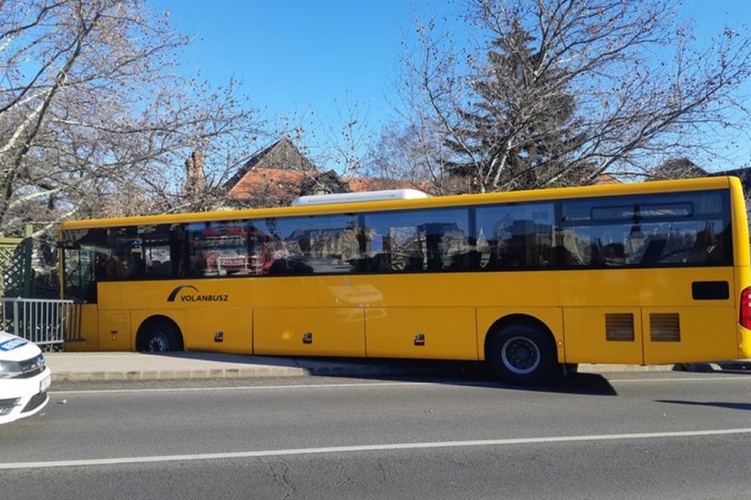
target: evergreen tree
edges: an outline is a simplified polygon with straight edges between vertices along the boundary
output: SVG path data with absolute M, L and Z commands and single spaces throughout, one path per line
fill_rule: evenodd
M 511 32 L 495 40 L 488 53 L 487 66 L 471 84 L 471 105 L 458 112 L 460 124 L 444 143 L 456 156 L 447 166 L 452 175 L 471 177 L 475 188 L 479 191 L 529 189 L 541 186 L 574 184 L 579 183 L 591 172 L 584 166 L 574 170 L 570 168 L 571 153 L 583 143 L 583 135 L 579 131 L 579 120 L 575 117 L 576 105 L 575 97 L 568 91 L 567 73 L 555 67 L 556 61 L 551 61 L 545 46 L 535 47 L 535 41 L 520 23 L 515 23 Z

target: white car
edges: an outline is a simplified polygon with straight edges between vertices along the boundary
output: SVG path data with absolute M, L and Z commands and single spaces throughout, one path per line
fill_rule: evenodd
M 34 415 L 43 409 L 49 401 L 47 391 L 51 382 L 51 371 L 46 365 L 44 357 L 38 346 L 27 340 L 0 331 L 0 424 L 6 423 Z

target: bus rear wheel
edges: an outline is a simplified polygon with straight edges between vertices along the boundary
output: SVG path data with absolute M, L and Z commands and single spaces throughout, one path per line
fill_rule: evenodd
M 518 385 L 536 385 L 549 381 L 557 371 L 558 367 L 555 344 L 549 333 L 534 325 L 525 323 L 514 323 L 500 327 L 494 331 L 486 344 L 485 360 L 492 371 L 502 381 Z
M 155 320 L 145 325 L 138 336 L 138 352 L 158 353 L 183 350 L 182 338 L 179 330 L 175 324 L 170 321 L 164 320 Z

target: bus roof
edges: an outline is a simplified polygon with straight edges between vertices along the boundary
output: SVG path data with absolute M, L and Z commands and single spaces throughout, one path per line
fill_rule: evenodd
M 352 203 L 372 201 L 384 201 L 410 199 L 417 199 L 430 197 L 427 193 L 414 189 L 395 189 L 393 190 L 385 190 L 362 192 L 342 193 L 302 196 L 295 199 L 291 202 L 291 206 L 312 205 L 319 205 L 337 203 Z
M 97 219 L 63 221 L 62 230 L 81 229 L 100 227 L 184 223 L 196 221 L 212 221 L 280 217 L 285 216 L 347 213 L 352 211 L 363 212 L 412 208 L 429 208 L 498 203 L 514 203 L 636 194 L 644 193 L 675 192 L 690 190 L 729 189 L 743 190 L 737 177 L 718 176 L 701 178 L 661 181 L 602 185 L 477 194 L 422 197 L 394 196 L 389 200 L 344 200 L 332 203 L 299 203 L 293 206 L 269 208 L 226 210 L 206 212 L 181 213 Z

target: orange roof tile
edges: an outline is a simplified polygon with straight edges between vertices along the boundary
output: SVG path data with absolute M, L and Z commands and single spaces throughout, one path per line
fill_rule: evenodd
M 268 196 L 268 195 L 286 199 L 290 199 L 295 197 L 299 194 L 301 186 L 304 180 L 310 177 L 311 173 L 290 170 L 257 168 L 253 168 L 244 175 L 228 192 L 228 197 L 240 200 L 245 200 L 256 197 L 260 195 Z

